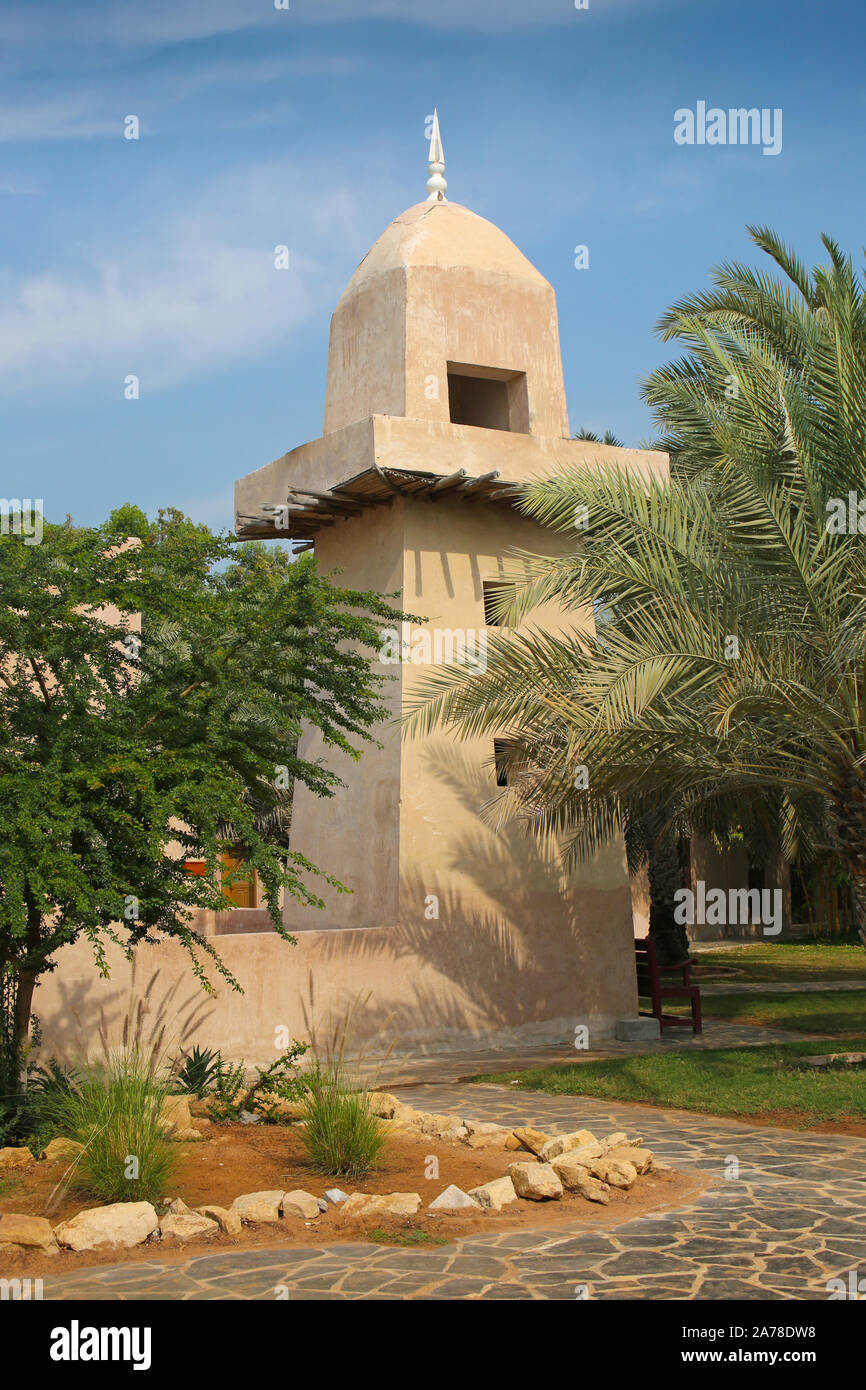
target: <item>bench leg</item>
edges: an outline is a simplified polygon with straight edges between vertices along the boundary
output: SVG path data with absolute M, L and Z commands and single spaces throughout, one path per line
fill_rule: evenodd
M 693 1034 L 702 1034 L 702 1018 L 700 994 L 692 1000 L 692 1012 Z

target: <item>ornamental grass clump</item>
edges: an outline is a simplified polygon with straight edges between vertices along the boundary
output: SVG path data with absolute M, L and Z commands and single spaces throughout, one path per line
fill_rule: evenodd
M 303 1141 L 310 1159 L 317 1170 L 325 1174 L 355 1179 L 363 1177 L 373 1169 L 386 1142 L 385 1127 L 372 1111 L 369 1094 L 362 1090 L 353 1089 L 341 1064 L 333 1062 L 323 1066 L 319 1062 L 305 1077 L 308 1089 L 303 1101 Z
M 60 1132 L 84 1144 L 72 1178 L 75 1185 L 107 1202 L 155 1201 L 163 1194 L 179 1162 L 180 1152 L 167 1136 L 164 1121 L 159 1118 L 171 1078 L 148 1063 L 136 1047 L 112 1055 L 104 1068 L 88 1070 L 73 1089 L 57 1100 L 56 1121 Z

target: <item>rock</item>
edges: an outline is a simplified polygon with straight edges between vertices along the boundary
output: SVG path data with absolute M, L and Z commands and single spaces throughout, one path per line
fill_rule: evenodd
M 536 1201 L 561 1198 L 563 1194 L 563 1187 L 559 1177 L 553 1167 L 544 1163 L 527 1163 L 511 1163 L 508 1171 L 518 1197 Z
M 631 1162 L 612 1158 L 608 1155 L 601 1158 L 594 1160 L 590 1166 L 590 1173 L 597 1178 L 611 1186 L 623 1189 L 632 1187 L 637 1178 L 637 1170 Z
M 517 1138 L 514 1133 L 509 1133 L 505 1140 L 504 1145 L 505 1150 L 519 1150 L 523 1148 L 522 1144 Z
M 245 1109 L 239 1111 L 238 1118 L 239 1122 L 246 1125 L 252 1125 L 262 1123 L 262 1116 Z
M 860 1066 L 866 1063 L 866 1053 L 853 1051 L 828 1054 L 812 1055 L 800 1058 L 799 1062 L 801 1066 L 806 1066 L 817 1068 L 843 1066 Z
M 588 1170 L 593 1162 L 602 1156 L 599 1151 L 600 1146 L 596 1144 L 581 1146 L 567 1150 L 549 1160 L 556 1171 L 560 1172 L 560 1165 L 565 1164 L 569 1168 L 580 1166 Z
M 296 1217 L 307 1220 L 316 1219 L 321 1214 L 317 1199 L 306 1191 L 298 1189 L 284 1194 L 282 1201 L 282 1213 L 284 1217 Z
M 565 1188 L 569 1190 L 575 1189 L 580 1181 L 589 1176 L 589 1164 L 599 1156 L 593 1154 L 590 1158 L 585 1157 L 585 1150 L 575 1149 L 555 1157 L 551 1161 L 551 1165 Z
M 411 1106 L 399 1103 L 395 1108 L 392 1120 L 395 1126 L 406 1127 L 415 1127 L 420 1124 L 422 1117 L 420 1113 Z
M 568 1172 L 569 1180 L 567 1185 L 571 1191 L 575 1191 L 585 1199 L 602 1204 L 609 1204 L 610 1198 L 610 1189 L 609 1185 L 592 1176 L 587 1169 L 576 1166 Z
M 401 1216 L 411 1216 L 417 1213 L 421 1205 L 421 1196 L 416 1193 L 394 1193 L 380 1196 L 373 1196 L 365 1212 Z
M 370 1108 L 372 1113 L 381 1119 L 393 1119 L 395 1111 L 402 1107 L 398 1098 L 388 1093 L 378 1092 L 371 1092 L 369 1096 Z
M 175 1198 L 168 1204 L 167 1208 L 166 1215 L 192 1215 L 192 1209 L 180 1198 Z
M 476 1200 L 481 1207 L 491 1210 L 499 1211 L 506 1205 L 518 1199 L 511 1177 L 506 1176 L 488 1182 L 469 1190 L 468 1195 Z
M 554 1158 L 578 1147 L 585 1151 L 593 1149 L 593 1156 L 600 1156 L 603 1151 L 602 1147 L 591 1133 L 585 1129 L 564 1135 L 554 1136 L 542 1147 L 540 1155 L 542 1161 L 550 1162 Z
M 45 1250 L 56 1245 L 54 1234 L 50 1223 L 43 1217 L 26 1215 L 4 1214 L 0 1216 L 0 1243 L 8 1243 L 24 1247 L 37 1248 Z
M 277 1096 L 265 1097 L 255 1102 L 256 1112 L 269 1119 L 281 1122 L 296 1122 L 305 1118 L 306 1110 L 304 1102 Z
M 447 1187 L 434 1201 L 429 1204 L 428 1210 L 445 1211 L 454 1211 L 466 1209 L 478 1209 L 480 1205 L 476 1199 L 453 1184 Z
M 143 1243 L 158 1227 L 157 1213 L 149 1202 L 113 1203 L 102 1207 L 86 1209 L 56 1227 L 54 1233 L 59 1243 L 76 1251 L 88 1251 L 106 1246 L 129 1248 Z
M 465 1125 L 468 1135 L 464 1141 L 471 1149 L 505 1149 L 510 1146 L 519 1149 L 519 1143 L 506 1126 L 495 1124 L 466 1121 Z
M 465 1119 L 464 1124 L 470 1136 L 491 1136 L 500 1135 L 503 1139 L 511 1134 L 510 1129 L 506 1126 L 489 1122 L 479 1122 Z
M 541 1150 L 551 1137 L 544 1133 L 529 1127 L 522 1127 L 513 1129 L 513 1134 L 522 1146 L 535 1154 L 540 1155 Z
M 189 1097 L 185 1095 L 169 1095 L 164 1098 L 160 1111 L 160 1126 L 166 1130 L 173 1139 L 180 1138 L 180 1131 L 190 1131 L 192 1127 L 192 1117 L 190 1112 Z
M 167 1214 L 160 1220 L 160 1230 L 164 1238 L 174 1238 L 182 1240 L 191 1240 L 218 1234 L 221 1228 L 217 1221 L 198 1213 L 189 1212 L 185 1214 Z
M 17 1169 L 27 1167 L 35 1163 L 34 1156 L 28 1147 L 7 1147 L 0 1149 L 0 1169 Z
M 600 1140 L 602 1151 L 605 1154 L 611 1150 L 617 1148 L 629 1143 L 628 1137 L 625 1132 L 617 1132 Z
M 324 1194 L 324 1198 L 328 1204 L 337 1205 L 344 1203 L 347 1199 L 347 1194 L 338 1188 L 328 1189 Z
M 352 1216 L 359 1215 L 371 1199 L 371 1194 L 360 1193 L 356 1192 L 348 1195 L 340 1205 L 340 1214 L 341 1220 L 345 1220 Z
M 575 1192 L 589 1200 L 605 1204 L 609 1202 L 609 1185 L 592 1174 L 589 1165 L 597 1161 L 596 1155 L 585 1159 L 586 1149 L 574 1149 L 552 1160 L 552 1166 L 566 1189 Z
M 651 1042 L 660 1040 L 660 1024 L 657 1018 L 645 1016 L 637 1016 L 637 1017 L 618 1019 L 615 1025 L 615 1035 L 618 1040 L 630 1042 Z
M 242 1221 L 240 1215 L 237 1211 L 217 1205 L 205 1205 L 197 1209 L 200 1214 L 217 1223 L 221 1231 L 232 1236 L 239 1236 L 242 1231 Z
M 398 1193 L 383 1195 L 353 1193 L 340 1207 L 340 1218 L 345 1221 L 352 1216 L 362 1215 L 366 1217 L 386 1215 L 403 1216 L 415 1216 L 421 1205 L 420 1194 Z
M 418 1127 L 421 1133 L 441 1137 L 456 1137 L 465 1135 L 466 1129 L 460 1116 L 452 1115 L 422 1114 L 419 1117 Z
M 621 1160 L 634 1166 L 638 1175 L 644 1174 L 652 1168 L 654 1159 L 652 1151 L 644 1148 L 629 1146 L 624 1146 L 617 1149 L 612 1150 L 604 1157 L 614 1160 Z
M 323 1198 L 316 1198 L 319 1212 L 323 1213 L 327 1212 L 328 1208 L 328 1202 Z
M 41 1158 L 46 1161 L 74 1161 L 83 1150 L 85 1145 L 75 1140 L 63 1136 L 50 1141 L 41 1154 Z
M 282 1190 L 264 1190 L 257 1192 L 242 1194 L 233 1200 L 232 1209 L 237 1212 L 245 1224 L 277 1223 L 281 1220 L 280 1211 L 283 1195 Z

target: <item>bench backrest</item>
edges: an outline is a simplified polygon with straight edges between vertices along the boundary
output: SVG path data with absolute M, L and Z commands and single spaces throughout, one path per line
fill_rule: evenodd
M 659 1000 L 659 980 L 655 944 L 651 938 L 635 939 L 635 950 L 638 986 L 638 994 L 652 998 L 654 1007 Z

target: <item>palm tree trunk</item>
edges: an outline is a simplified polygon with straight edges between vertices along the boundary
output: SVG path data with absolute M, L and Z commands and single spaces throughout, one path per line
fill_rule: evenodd
M 689 958 L 690 950 L 685 925 L 675 921 L 675 893 L 681 886 L 681 872 L 678 837 L 671 825 L 668 808 L 643 810 L 641 814 L 647 849 L 650 902 L 649 935 L 654 942 L 659 963 L 665 965 L 676 964 Z
M 866 787 L 860 771 L 852 767 L 847 770 L 842 780 L 842 790 L 834 805 L 835 833 L 839 852 L 849 872 L 851 883 L 855 925 L 862 943 L 866 949 Z
M 858 856 L 854 864 L 849 863 L 849 871 L 851 875 L 855 925 L 862 944 L 866 949 L 866 868 L 862 856 Z

